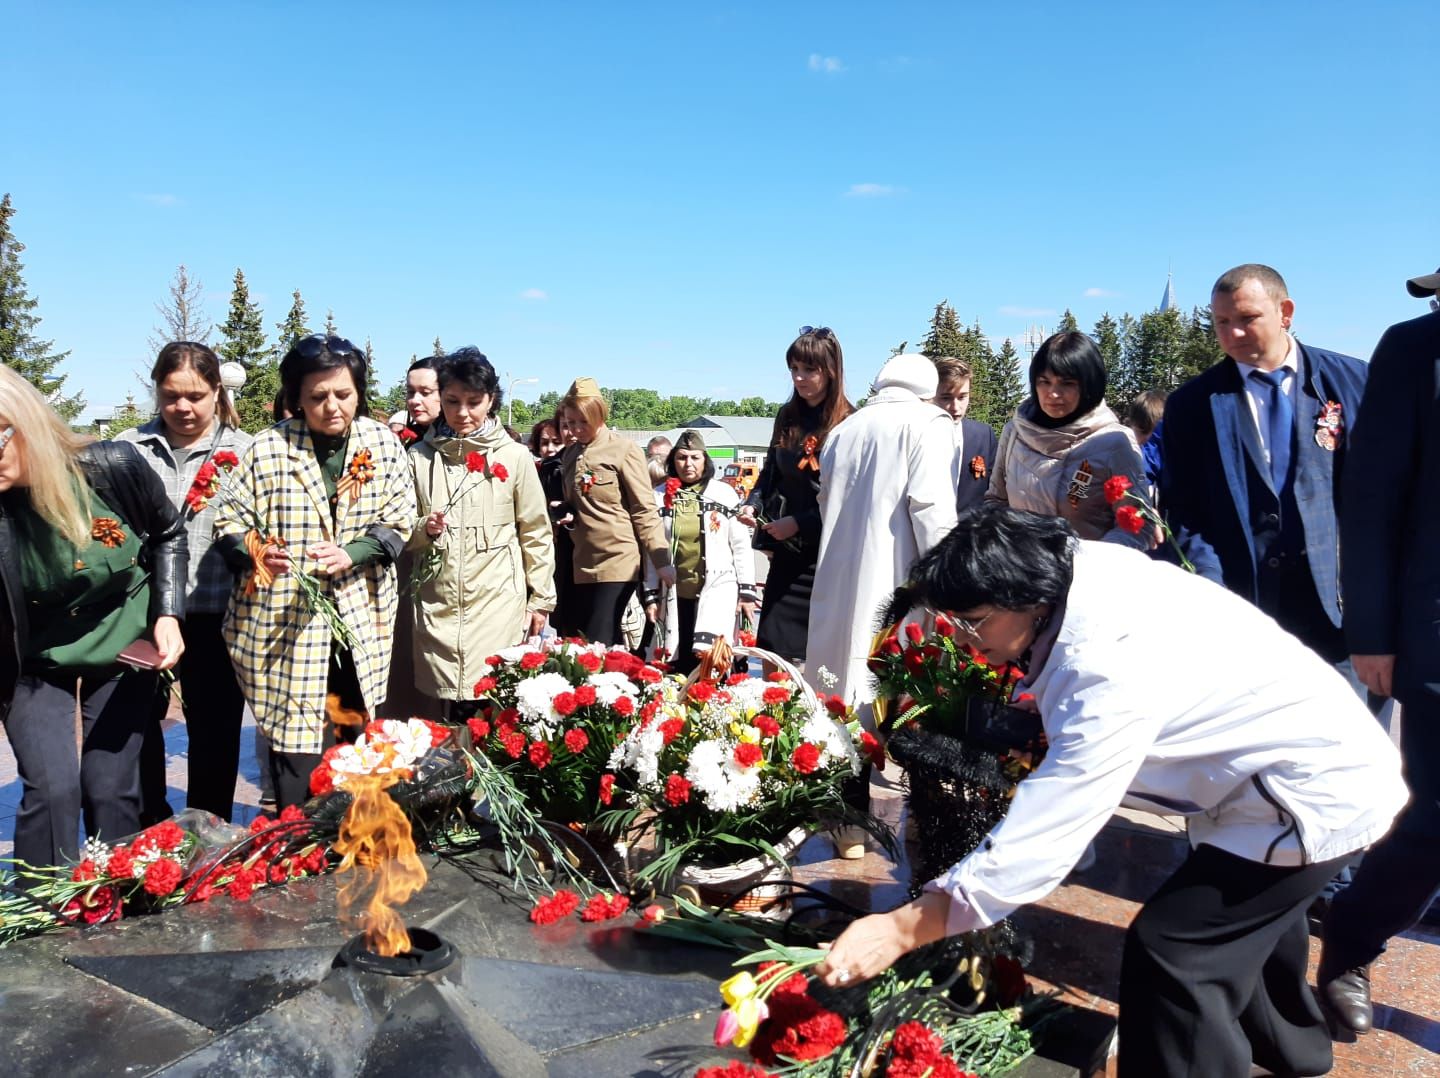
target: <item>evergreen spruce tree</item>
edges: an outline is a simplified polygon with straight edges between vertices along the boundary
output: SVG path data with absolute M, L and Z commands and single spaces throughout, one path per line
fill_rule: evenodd
M 263 317 L 259 304 L 251 300 L 247 283 L 242 270 L 237 267 L 227 320 L 218 328 L 222 339 L 217 351 L 222 361 L 240 363 L 246 369 L 246 381 L 239 391 L 234 402 L 244 430 L 255 433 L 273 424 L 273 401 L 279 390 L 278 360 L 266 344 L 263 326 Z
M 920 347 L 920 352 L 933 359 L 944 357 L 965 358 L 962 354 L 966 346 L 964 332 L 960 325 L 956 311 L 945 299 L 936 305 L 929 329 Z
M 1211 310 L 1208 306 L 1194 308 L 1189 319 L 1185 322 L 1178 375 L 1179 384 L 1200 373 L 1225 357 L 1215 335 Z
M 176 341 L 189 341 L 206 344 L 213 327 L 203 310 L 203 283 L 190 277 L 187 266 L 180 264 L 176 271 L 169 288 L 170 299 L 165 303 L 155 305 L 162 318 L 162 324 L 156 326 L 148 341 L 151 353 L 156 354 L 168 343 Z
M 327 336 L 334 336 L 336 333 L 336 325 L 334 319 L 333 309 L 327 309 L 327 312 L 324 331 Z
M 1055 333 L 1066 332 L 1073 332 L 1079 330 L 1078 323 L 1068 306 L 1063 313 L 1057 326 L 1054 331 Z
M 83 393 L 68 398 L 62 394 L 67 375 L 57 373 L 55 369 L 71 353 L 53 351 L 53 342 L 39 339 L 33 334 L 41 320 L 34 312 L 39 300 L 29 297 L 22 274 L 23 266 L 18 257 L 25 248 L 10 231 L 10 221 L 15 213 L 10 196 L 7 192 L 0 200 L 0 360 L 31 382 L 51 403 L 62 417 L 68 420 L 76 418 L 84 407 Z
M 1122 351 L 1119 326 L 1107 311 L 1099 318 L 1090 335 L 1095 340 L 1103 362 L 1106 374 L 1107 398 L 1118 413 L 1125 403 L 1118 395 L 1119 383 L 1121 372 Z
M 364 351 L 367 373 L 367 384 L 365 390 L 366 399 L 372 409 L 380 408 L 388 412 L 394 409 L 384 408 L 378 383 L 378 378 L 372 342 L 367 335 Z
M 292 294 L 292 305 L 284 321 L 277 324 L 278 334 L 275 349 L 276 356 L 281 358 L 297 339 L 310 335 L 304 303 L 300 292 L 297 288 Z
M 999 352 L 995 353 L 991 365 L 991 392 L 990 423 L 999 430 L 1024 400 L 1028 393 L 1026 376 L 1022 368 L 1019 355 L 1011 339 L 1006 337 Z
M 444 357 L 447 353 L 444 348 L 438 334 L 433 343 L 433 347 L 432 356 L 437 357 Z

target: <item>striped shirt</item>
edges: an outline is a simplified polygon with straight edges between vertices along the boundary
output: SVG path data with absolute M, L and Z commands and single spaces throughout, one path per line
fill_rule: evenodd
M 227 608 L 234 577 L 217 550 L 211 550 L 215 498 L 201 513 L 189 515 L 185 499 L 202 464 L 209 458 L 212 449 L 228 449 L 240 456 L 253 440 L 250 434 L 228 427 L 222 428 L 220 438 L 215 442 L 212 432 L 187 448 L 172 447 L 166 438 L 163 421 L 158 417 L 143 425 L 120 433 L 114 440 L 134 443 L 165 485 L 168 495 L 186 522 L 190 550 L 186 607 L 187 613 L 223 614 Z

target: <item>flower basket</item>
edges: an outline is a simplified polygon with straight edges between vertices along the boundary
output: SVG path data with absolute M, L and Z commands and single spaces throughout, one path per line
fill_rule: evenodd
M 770 917 L 781 917 L 789 910 L 793 870 L 792 859 L 809 836 L 808 827 L 796 826 L 771 845 L 784 860 L 778 861 L 764 853 L 732 864 L 711 866 L 696 864 L 684 864 L 675 876 L 676 892 L 699 905 L 726 907 L 738 912 Z

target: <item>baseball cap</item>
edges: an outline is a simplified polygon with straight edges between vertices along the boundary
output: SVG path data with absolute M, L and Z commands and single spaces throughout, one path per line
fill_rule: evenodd
M 1411 295 L 1418 298 L 1423 298 L 1435 295 L 1440 289 L 1440 268 L 1434 273 L 1415 277 L 1408 280 L 1406 284 L 1408 290 Z

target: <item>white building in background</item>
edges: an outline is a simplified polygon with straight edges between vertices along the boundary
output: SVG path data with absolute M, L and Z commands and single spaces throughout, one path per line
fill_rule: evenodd
M 709 456 L 720 466 L 730 462 L 761 464 L 769 447 L 775 420 L 770 417 L 699 415 L 682 425 L 666 430 L 630 430 L 615 428 L 617 434 L 635 442 L 643 449 L 650 440 L 657 436 L 665 437 L 673 444 L 684 430 L 693 429 L 704 439 Z

